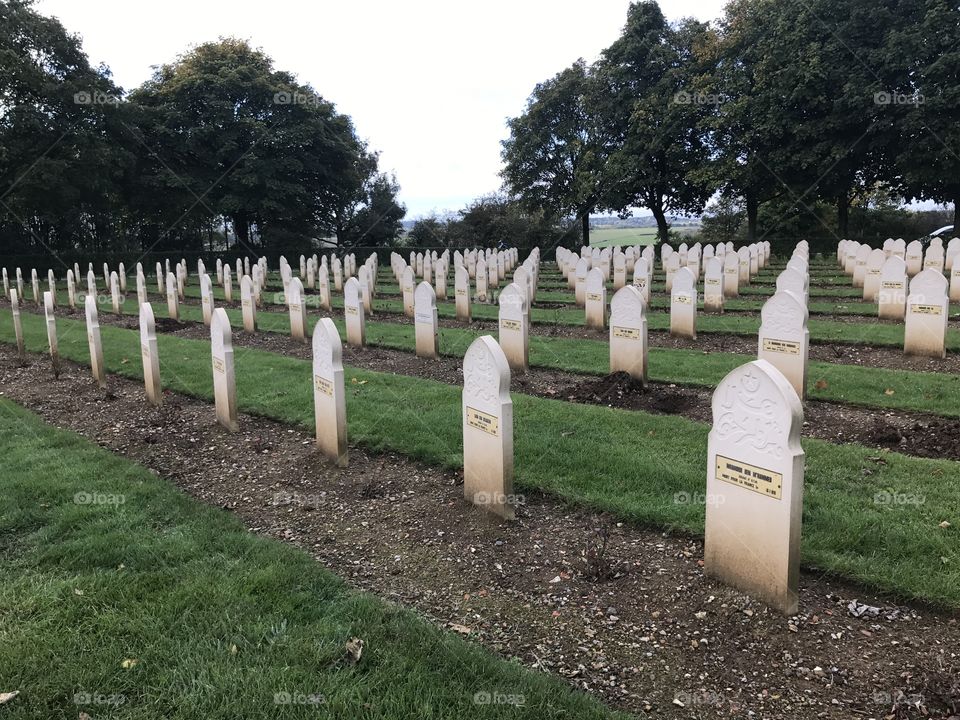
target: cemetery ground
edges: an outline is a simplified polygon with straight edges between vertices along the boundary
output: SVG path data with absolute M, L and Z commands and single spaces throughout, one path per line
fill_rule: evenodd
M 459 407 L 461 356 L 497 315 L 475 304 L 475 323 L 443 322 L 437 361 L 413 357 L 413 334 L 387 270 L 367 326 L 368 348 L 346 350 L 350 467 L 341 470 L 322 463 L 312 447 L 309 348 L 289 338 L 289 317 L 281 305 L 258 312 L 261 333 L 243 335 L 236 303 L 231 309 L 242 420 L 238 436 L 212 424 L 209 340 L 197 303 L 181 305 L 181 322 L 157 320 L 166 403 L 161 409 L 144 405 L 136 321 L 101 309 L 109 394 L 89 382 L 85 329 L 60 299 L 61 377 L 51 375 L 42 320 L 28 302 L 23 309 L 29 364 L 18 365 L 8 322 L 0 323 L 0 369 L 5 397 L 145 467 L 202 502 L 235 513 L 243 524 L 188 501 L 149 473 L 41 423 L 5 402 L 4 453 L 35 453 L 37 477 L 17 477 L 15 510 L 0 539 L 20 549 L 22 584 L 3 590 L 23 627 L 6 653 L 38 645 L 51 655 L 78 650 L 77 627 L 89 627 L 82 602 L 115 608 L 118 628 L 98 628 L 105 640 L 83 678 L 58 677 L 38 692 L 42 704 L 66 689 L 115 682 L 129 698 L 164 703 L 153 689 L 167 686 L 162 649 L 189 660 L 177 666 L 189 702 L 210 702 L 211 694 L 189 693 L 193 676 L 253 704 L 273 705 L 274 692 L 321 693 L 333 717 L 360 693 L 370 696 L 369 717 L 389 717 L 394 707 L 423 708 L 422 716 L 600 716 L 605 711 L 541 673 L 520 672 L 519 665 L 551 673 L 627 712 L 683 717 L 727 716 L 752 710 L 759 717 L 950 717 L 960 702 L 958 647 L 960 490 L 960 384 L 955 373 L 959 331 L 951 324 L 945 362 L 902 357 L 902 327 L 874 320 L 869 306 L 846 294 L 831 263 L 811 265 L 811 311 L 818 307 L 813 290 L 833 292 L 810 324 L 813 341 L 804 441 L 807 459 L 800 612 L 788 619 L 702 575 L 704 457 L 711 387 L 755 352 L 758 309 L 777 267 L 759 276 L 735 313 L 699 317 L 697 341 L 678 341 L 653 331 L 649 389 L 608 373 L 605 334 L 588 330 L 557 275 L 544 269 L 534 317 L 530 373 L 513 375 L 518 490 L 527 498 L 516 525 L 498 525 L 462 503 Z M 447 633 L 373 598 L 353 595 L 300 554 L 243 533 L 243 527 L 303 549 L 351 585 L 415 609 Z M 100 489 L 145 501 L 90 509 L 63 502 L 63 484 L 88 492 L 92 475 Z M 202 608 L 177 635 L 159 642 L 157 618 L 181 612 L 185 606 Z M 476 691 L 524 695 L 525 706 L 474 705 Z M 158 556 L 164 572 L 191 580 L 190 590 L 173 591 L 152 574 Z M 234 597 L 245 585 L 224 571 L 225 565 L 265 589 L 263 597 Z M 366 657 L 354 666 L 344 659 L 343 642 L 361 636 Z M 312 668 L 293 682 L 270 671 L 274 667 Z M 61 615 L 34 626 L 35 609 L 54 606 Z M 334 296 L 333 314 L 342 335 L 342 297 Z M 667 327 L 655 301 L 649 327 Z M 263 620 L 290 621 L 279 634 Z M 473 642 L 517 663 L 500 663 Z M 452 303 L 437 303 L 442 315 L 451 316 Z M 923 697 L 922 708 L 900 700 Z

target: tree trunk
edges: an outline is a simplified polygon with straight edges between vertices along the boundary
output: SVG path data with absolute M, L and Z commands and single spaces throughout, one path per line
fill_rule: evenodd
M 581 216 L 581 225 L 583 244 L 589 246 L 590 243 L 589 238 L 590 233 L 589 218 L 589 210 L 585 210 Z
M 843 192 L 837 196 L 836 201 L 838 232 L 841 239 L 845 239 L 848 233 L 849 219 L 849 199 L 846 192 Z
M 758 218 L 759 202 L 754 193 L 749 191 L 745 195 L 748 225 L 747 232 L 747 245 L 756 242 L 757 232 L 757 222 Z
M 662 243 L 666 243 L 668 240 L 669 228 L 665 213 L 660 203 L 651 203 L 651 210 L 656 220 L 658 229 L 658 237 Z

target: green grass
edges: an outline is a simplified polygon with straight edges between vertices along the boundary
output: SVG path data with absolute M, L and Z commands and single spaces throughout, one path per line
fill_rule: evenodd
M 0 689 L 22 693 L 0 710 L 4 719 L 75 718 L 81 713 L 126 720 L 272 718 L 515 718 L 620 717 L 551 676 L 522 669 L 427 623 L 412 612 L 353 591 L 298 549 L 247 533 L 242 523 L 228 513 L 201 505 L 151 473 L 68 432 L 57 430 L 5 399 L 0 399 L 0 448 L 9 471 L 0 480 L 0 564 L 3 579 L 0 588 Z M 523 707 L 474 705 L 473 694 L 482 690 L 524 695 Z M 345 643 L 354 636 L 366 641 L 359 665 L 342 664 Z M 322 696 L 323 704 L 275 704 L 274 695 L 282 693 Z M 122 496 L 123 504 L 76 504 L 77 493 Z M 85 693 L 124 700 L 120 705 L 75 702 L 74 697 Z M 131 668 L 121 666 L 129 658 L 137 661 Z
M 960 465 L 954 462 L 913 458 L 852 445 L 836 445 L 806 438 L 807 476 L 802 553 L 804 563 L 900 595 L 960 608 L 960 558 L 956 533 L 960 531 Z M 574 503 L 609 512 L 635 523 L 702 533 L 703 507 L 675 502 L 675 494 L 704 492 L 707 425 L 681 418 L 556 401 L 514 394 L 516 477 L 518 491 L 543 490 Z M 428 380 L 346 368 L 349 439 L 373 449 L 392 450 L 429 463 L 450 468 L 461 467 L 460 388 Z M 235 354 L 240 409 L 309 428 L 313 425 L 309 362 L 245 348 Z M 207 399 L 212 395 L 208 343 L 170 336 L 158 337 L 164 387 Z M 105 326 L 102 331 L 107 369 L 137 379 L 141 372 L 137 332 Z M 87 362 L 86 336 L 81 323 L 61 320 L 60 352 L 68 359 Z M 38 317 L 28 316 L 24 325 L 28 347 L 37 352 L 45 347 L 44 329 Z M 894 506 L 874 503 L 876 493 L 889 491 L 925 497 L 923 504 Z M 0 329 L 0 340 L 10 342 L 7 326 Z M 945 519 L 953 524 L 946 532 L 937 526 Z

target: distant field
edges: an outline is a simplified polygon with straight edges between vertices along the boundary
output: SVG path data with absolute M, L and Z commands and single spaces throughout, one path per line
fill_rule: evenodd
M 642 227 L 638 228 L 620 227 L 602 227 L 600 228 L 591 228 L 590 239 L 590 246 L 603 247 L 614 245 L 624 245 L 635 244 L 646 245 L 655 244 L 657 231 L 656 227 Z M 695 226 L 673 227 L 676 232 L 683 234 L 689 234 L 699 229 Z

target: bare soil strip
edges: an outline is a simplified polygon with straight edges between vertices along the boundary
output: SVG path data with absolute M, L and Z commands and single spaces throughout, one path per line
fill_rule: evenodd
M 432 621 L 534 669 L 550 672 L 624 710 L 675 718 L 746 716 L 807 719 L 865 717 L 949 717 L 960 704 L 960 628 L 956 617 L 917 606 L 897 606 L 869 592 L 807 572 L 801 574 L 800 614 L 788 619 L 703 576 L 701 541 L 626 526 L 535 494 L 526 496 L 516 523 L 502 526 L 463 502 L 461 477 L 390 454 L 373 454 L 351 446 L 350 467 L 340 470 L 321 461 L 309 433 L 260 418 L 242 416 L 240 433 L 231 435 L 215 423 L 212 405 L 168 392 L 162 409 L 146 405 L 141 384 L 111 376 L 109 395 L 97 389 L 86 369 L 69 362 L 55 381 L 45 360 L 33 354 L 28 367 L 18 367 L 11 348 L 0 345 L 0 392 L 58 426 L 72 430 L 155 471 L 194 497 L 240 515 L 251 531 L 299 546 L 353 586 L 417 609 Z

